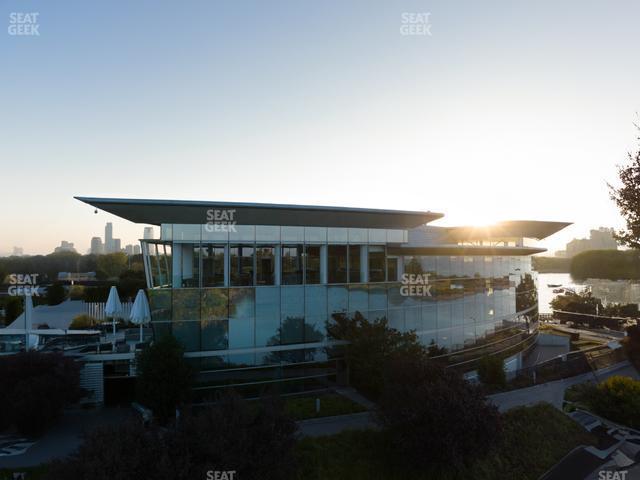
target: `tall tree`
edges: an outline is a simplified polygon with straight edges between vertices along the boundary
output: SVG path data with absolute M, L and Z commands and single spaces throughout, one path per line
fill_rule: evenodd
M 629 164 L 618 166 L 618 173 L 621 184 L 619 188 L 609 185 L 611 198 L 614 200 L 626 222 L 626 228 L 617 232 L 616 237 L 619 241 L 628 246 L 635 249 L 640 249 L 640 147 L 637 152 L 628 154 Z M 635 126 L 640 130 L 640 125 Z

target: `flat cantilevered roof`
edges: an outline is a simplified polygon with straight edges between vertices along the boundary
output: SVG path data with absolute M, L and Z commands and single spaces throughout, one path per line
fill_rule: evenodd
M 157 225 L 163 224 L 204 224 L 213 220 L 211 211 L 233 210 L 233 220 L 239 225 L 266 225 L 377 228 L 392 228 L 401 229 L 417 227 L 443 217 L 443 214 L 427 211 L 409 211 L 320 206 L 226 202 L 174 200 L 127 199 L 82 197 L 73 197 L 78 200 L 125 219 L 138 223 Z
M 465 241 L 485 240 L 507 238 L 530 238 L 541 240 L 553 234 L 570 225 L 570 222 L 545 221 L 517 220 L 513 221 L 505 221 L 487 226 L 467 226 L 449 227 L 446 236 L 447 240 L 458 242 Z

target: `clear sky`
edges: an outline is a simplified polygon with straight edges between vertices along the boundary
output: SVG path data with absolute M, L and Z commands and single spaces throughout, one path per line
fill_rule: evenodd
M 50 252 L 62 239 L 74 242 L 84 253 L 92 236 L 103 235 L 105 221 L 113 221 L 115 236 L 130 244 L 142 235 L 142 227 L 100 212 L 73 199 L 73 195 L 249 201 L 428 210 L 446 213 L 440 226 L 506 219 L 572 220 L 576 225 L 544 242 L 551 250 L 597 226 L 620 226 L 621 221 L 609 197 L 606 182 L 616 182 L 616 167 L 637 144 L 633 123 L 640 108 L 640 1 L 501 1 L 252 1 L 0 1 L 0 49 L 0 157 L 3 200 L 0 204 L 0 252 L 7 253 L 17 244 L 29 254 Z M 15 36 L 8 33 L 12 12 L 37 12 L 39 36 Z M 403 13 L 429 12 L 430 36 L 400 35 Z

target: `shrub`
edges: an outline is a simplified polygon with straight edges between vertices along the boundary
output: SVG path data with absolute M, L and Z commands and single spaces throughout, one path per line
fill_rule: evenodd
M 478 367 L 478 375 L 481 382 L 488 387 L 499 388 L 503 388 L 506 384 L 506 374 L 503 360 L 501 357 L 493 355 L 485 355 L 479 360 Z
M 85 288 L 83 285 L 72 285 L 69 290 L 69 298 L 72 300 L 81 300 L 84 298 L 84 294 Z
M 73 319 L 70 325 L 69 324 L 69 329 L 76 329 L 80 330 L 85 329 L 89 329 L 95 325 L 97 321 L 93 316 L 86 314 L 80 314 L 73 318 Z
M 345 340 L 350 342 L 346 347 L 346 361 L 349 369 L 350 381 L 357 389 L 370 396 L 376 398 L 381 394 L 384 384 L 383 378 L 384 366 L 394 355 L 404 354 L 422 359 L 427 358 L 427 351 L 424 346 L 420 344 L 416 335 L 412 332 L 402 333 L 395 329 L 388 326 L 387 319 L 383 317 L 372 321 L 367 320 L 359 311 L 351 317 L 341 314 L 333 315 L 334 322 L 327 324 L 327 333 L 332 339 Z
M 192 386 L 192 371 L 184 358 L 184 350 L 180 343 L 171 335 L 165 335 L 148 348 L 139 353 L 137 359 L 137 398 L 142 404 L 151 409 L 156 417 L 162 424 L 175 415 L 175 409 L 189 400 Z
M 379 403 L 378 422 L 387 430 L 392 448 L 396 456 L 405 463 L 417 467 L 428 467 L 433 464 L 457 467 L 487 453 L 499 441 L 501 429 L 500 417 L 497 408 L 487 403 L 479 388 L 468 383 L 458 374 L 439 364 L 400 354 L 391 360 L 385 372 L 385 388 Z
M 125 480 L 141 478 L 150 478 L 164 480 L 185 480 L 209 478 L 207 471 L 224 471 L 235 470 L 237 479 L 273 479 L 290 478 L 295 468 L 293 449 L 295 442 L 296 424 L 283 414 L 281 402 L 275 399 L 265 399 L 259 408 L 251 408 L 236 395 L 226 395 L 218 405 L 208 408 L 197 415 L 185 415 L 178 426 L 170 428 L 144 428 L 139 422 L 94 431 L 73 455 L 64 460 L 53 462 L 47 478 L 54 480 L 60 479 Z
M 57 305 L 61 303 L 65 300 L 66 296 L 65 288 L 62 284 L 58 283 L 54 283 L 47 288 L 46 296 L 48 305 Z
M 64 407 L 78 401 L 84 393 L 80 386 L 79 374 L 81 366 L 72 359 L 57 353 L 43 353 L 30 351 L 0 358 L 0 425 L 0 429 L 13 425 L 22 433 L 28 435 L 36 435 L 42 432 L 61 415 Z

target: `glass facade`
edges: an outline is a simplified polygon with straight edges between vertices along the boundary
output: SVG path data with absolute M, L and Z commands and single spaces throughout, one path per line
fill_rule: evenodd
M 263 227 L 245 228 L 226 243 L 216 240 L 188 238 L 195 230 L 172 227 L 173 241 L 145 241 L 144 248 L 153 328 L 156 334 L 170 332 L 183 343 L 190 359 L 205 373 L 250 368 L 280 368 L 275 376 L 282 381 L 282 365 L 289 365 L 288 374 L 297 379 L 294 366 L 303 365 L 304 376 L 317 367 L 318 379 L 335 374 L 335 364 L 329 369 L 326 363 L 340 358 L 340 347 L 328 342 L 325 325 L 336 314 L 354 315 L 357 311 L 368 319 L 387 318 L 390 326 L 401 331 L 414 331 L 425 345 L 435 344 L 460 358 L 480 347 L 500 349 L 519 345 L 537 329 L 537 305 L 536 274 L 531 269 L 530 256 L 442 255 L 416 255 L 388 254 L 389 245 L 406 240 L 406 232 L 369 229 L 282 227 Z M 227 384 L 241 380 L 233 376 Z

